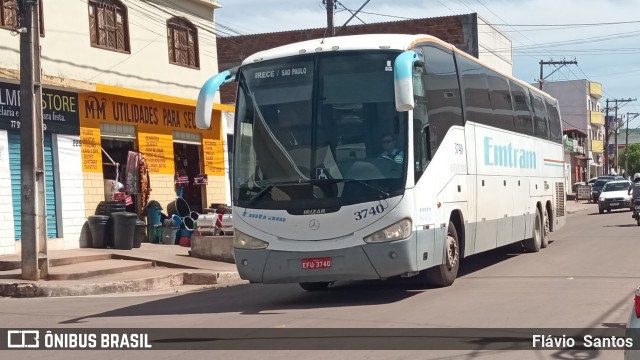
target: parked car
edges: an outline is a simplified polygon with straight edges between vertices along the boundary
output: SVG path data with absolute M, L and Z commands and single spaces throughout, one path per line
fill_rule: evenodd
M 615 175 L 605 175 L 598 177 L 594 183 L 593 182 L 592 193 L 592 200 L 594 203 L 598 203 L 598 200 L 603 187 L 605 184 L 611 181 L 623 180 L 625 179 L 621 176 Z
M 598 206 L 600 215 L 606 211 L 610 213 L 612 209 L 620 209 L 622 208 L 631 209 L 631 195 L 628 195 L 628 190 L 630 186 L 630 182 L 627 180 L 617 180 L 613 181 L 609 181 L 603 185 L 601 192 L 598 198 Z

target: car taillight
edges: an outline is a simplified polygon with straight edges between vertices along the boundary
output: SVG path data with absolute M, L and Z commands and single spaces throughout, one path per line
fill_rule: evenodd
M 640 318 L 640 286 L 637 290 L 636 288 L 635 297 L 635 301 L 634 299 L 635 305 L 635 309 L 636 317 L 639 318 Z

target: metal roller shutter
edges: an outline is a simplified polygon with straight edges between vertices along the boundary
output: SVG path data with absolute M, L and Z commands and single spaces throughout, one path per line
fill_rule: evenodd
M 53 154 L 52 137 L 50 133 L 45 133 L 44 141 L 45 179 L 45 194 L 46 208 L 47 230 L 47 237 L 52 238 L 56 238 L 58 234 L 57 224 L 56 193 L 55 179 L 53 171 Z M 15 235 L 16 240 L 21 239 L 21 206 L 20 163 L 20 136 L 19 132 L 8 132 L 9 154 L 13 208 Z

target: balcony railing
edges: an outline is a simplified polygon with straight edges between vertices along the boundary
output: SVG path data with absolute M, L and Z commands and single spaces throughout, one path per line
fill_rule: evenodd
M 593 82 L 589 82 L 589 91 L 590 95 L 596 98 L 601 98 L 602 94 L 602 85 L 601 83 Z
M 594 125 L 604 125 L 604 116 L 602 112 L 596 111 L 591 111 L 590 114 L 590 123 Z

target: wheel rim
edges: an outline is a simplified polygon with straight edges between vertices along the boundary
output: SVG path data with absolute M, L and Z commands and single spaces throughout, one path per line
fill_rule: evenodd
M 449 271 L 453 270 L 457 264 L 458 260 L 458 245 L 456 240 L 450 235 L 448 235 L 447 238 L 447 244 L 446 242 L 447 248 L 447 259 L 446 264 Z
M 535 241 L 538 243 L 542 242 L 541 241 L 540 235 L 541 231 L 540 218 L 539 220 L 539 216 L 536 220 L 534 231 Z
M 550 223 L 549 218 L 547 214 L 545 214 L 544 229 L 544 237 L 547 238 L 550 232 Z

